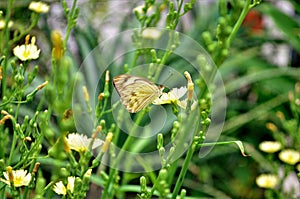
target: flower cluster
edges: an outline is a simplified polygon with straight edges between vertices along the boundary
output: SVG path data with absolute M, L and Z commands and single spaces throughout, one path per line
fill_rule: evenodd
M 300 170 L 300 164 L 295 165 L 300 162 L 300 155 L 298 142 L 297 136 L 298 138 L 300 128 L 297 127 L 297 123 L 293 120 L 286 120 L 282 112 L 277 112 L 276 114 L 278 118 L 281 122 L 284 129 L 287 133 L 283 133 L 282 130 L 273 123 L 267 123 L 266 126 L 272 133 L 276 141 L 264 141 L 259 144 L 259 149 L 264 152 L 269 154 L 273 154 L 278 152 L 278 158 L 280 161 L 281 169 L 277 169 L 279 164 L 273 164 L 274 159 L 271 163 L 275 169 L 268 174 L 262 174 L 256 178 L 256 183 L 259 187 L 263 188 L 272 189 L 283 189 L 284 192 L 291 194 L 292 190 L 299 185 L 292 185 L 294 186 L 291 190 L 284 187 L 284 186 L 288 181 L 292 181 L 289 178 L 290 176 L 296 176 L 294 171 L 295 170 L 291 170 L 291 167 L 295 167 L 298 168 L 298 173 Z M 269 158 L 273 158 L 273 156 L 268 156 Z M 298 179 L 295 177 L 294 181 Z M 280 187 L 281 184 L 283 187 Z

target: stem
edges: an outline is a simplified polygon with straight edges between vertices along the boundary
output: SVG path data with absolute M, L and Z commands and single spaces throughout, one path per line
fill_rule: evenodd
M 189 149 L 186 158 L 185 158 L 183 166 L 181 170 L 178 178 L 176 182 L 175 186 L 171 199 L 176 199 L 177 196 L 179 192 L 181 187 L 186 173 L 188 169 L 189 164 L 193 156 L 196 146 L 194 140 Z
M 230 45 L 232 41 L 239 29 L 243 21 L 251 7 L 250 4 L 252 0 L 247 0 L 241 14 L 238 19 L 234 26 L 232 31 L 227 40 L 227 47 L 229 48 Z
M 102 195 L 101 198 L 104 199 L 109 198 L 107 197 L 110 187 L 112 186 L 112 182 L 116 174 L 117 170 L 115 169 L 114 169 L 119 162 L 123 156 L 125 152 L 125 151 L 131 143 L 134 137 L 137 132 L 137 125 L 133 128 L 130 134 L 132 136 L 127 137 L 126 141 L 125 142 L 122 147 L 122 149 L 118 155 L 114 164 L 114 166 L 112 166 L 110 171 L 109 178 L 107 182 Z M 136 124 L 139 124 L 142 120 L 143 117 L 145 113 L 145 110 L 138 115 L 137 121 L 136 119 Z
M 11 163 L 12 158 L 14 154 L 15 147 L 17 140 L 17 135 L 16 122 L 14 118 L 12 118 L 13 130 L 14 134 L 13 132 L 13 138 L 12 142 L 11 147 L 9 158 L 7 164 L 8 165 L 12 164 Z
M 63 44 L 64 44 L 64 49 L 66 49 L 66 45 L 69 38 L 70 34 L 75 22 L 73 21 L 76 20 L 72 17 L 74 17 L 74 13 L 76 8 L 77 0 L 74 0 L 72 6 L 69 16 L 67 16 L 68 20 L 66 34 Z
M 5 21 L 5 53 L 4 51 L 5 56 L 3 68 L 2 77 L 2 100 L 6 93 L 6 74 L 8 63 L 9 49 L 10 51 L 9 44 L 9 35 L 10 35 L 8 26 L 11 13 L 11 8 L 14 0 L 9 0 L 7 3 L 7 11 Z
M 178 22 L 179 24 L 179 19 L 181 15 L 180 12 L 181 9 L 183 4 L 183 0 L 181 0 L 179 3 L 179 5 L 177 11 L 177 16 L 174 23 L 172 27 L 173 30 L 175 30 L 175 27 L 176 29 Z
M 37 24 L 39 20 L 40 16 L 39 14 L 35 13 L 32 14 L 37 16 L 33 17 L 33 20 L 29 27 L 22 31 L 19 35 L 15 37 L 11 40 L 11 44 L 13 44 L 17 42 L 23 37 L 29 33 Z

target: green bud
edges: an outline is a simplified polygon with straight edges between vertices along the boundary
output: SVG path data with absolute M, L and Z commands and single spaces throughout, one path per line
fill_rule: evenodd
M 211 43 L 211 44 L 207 46 L 208 51 L 212 52 L 216 50 L 217 46 L 217 44 L 218 43 L 215 42 Z
M 129 68 L 128 64 L 125 64 L 124 67 L 124 71 L 125 73 L 128 72 Z
M 17 74 L 17 76 L 16 74 L 14 78 L 15 80 L 18 84 L 22 84 L 24 81 L 24 76 L 20 75 L 22 74 Z
M 28 115 L 25 115 L 24 120 L 21 126 L 22 131 L 25 131 L 28 125 L 29 117 Z
M 109 131 L 110 132 L 114 132 L 115 128 L 116 128 L 116 124 L 114 123 L 112 123 L 110 128 Z
M 54 138 L 55 134 L 53 130 L 49 128 L 47 128 L 43 131 L 43 135 L 44 134 L 46 138 L 50 140 Z
M 201 111 L 200 116 L 202 117 L 200 118 L 204 118 L 203 119 L 208 117 L 208 115 L 206 111 Z
M 38 195 L 43 193 L 45 185 L 46 185 L 46 180 L 40 175 L 39 175 L 36 181 L 36 185 L 35 194 L 39 194 Z
M 101 178 L 105 181 L 106 181 L 110 178 L 109 177 L 104 171 L 101 171 L 100 174 Z
M 159 133 L 157 136 L 157 149 L 161 149 L 159 148 L 163 147 L 163 134 Z
M 151 49 L 150 52 L 150 53 L 152 57 L 152 62 L 155 63 L 156 63 L 157 59 L 157 57 L 155 49 Z
M 98 167 L 100 163 L 99 159 L 97 158 L 93 160 L 92 163 L 92 168 Z
M 141 192 L 147 192 L 147 182 L 145 177 L 143 176 L 140 177 Z
M 101 125 L 102 129 L 105 129 L 105 124 L 106 124 L 105 120 L 102 119 L 100 122 L 100 127 Z
M 222 49 L 221 53 L 223 57 L 227 57 L 229 54 L 229 53 L 228 49 Z
M 205 31 L 202 33 L 202 37 L 204 41 L 207 45 L 211 43 L 212 43 L 213 40 L 212 39 L 211 33 L 209 31 Z
M 219 26 L 220 24 L 222 28 L 226 26 L 227 22 L 225 17 L 219 17 L 218 22 L 219 22 Z
M 166 180 L 168 176 L 168 171 L 165 169 L 161 169 L 159 173 L 159 178 L 163 180 Z
M 60 169 L 60 176 L 65 177 L 67 177 L 71 174 L 70 173 L 67 169 L 63 167 L 63 168 Z
M 5 163 L 4 159 L 0 159 L 0 169 L 1 171 L 5 170 L 4 167 L 5 167 Z
M 184 11 L 185 13 L 192 9 L 193 7 L 191 3 L 186 3 L 184 6 Z
M 182 198 L 183 199 L 186 195 L 186 190 L 184 189 L 182 189 L 180 194 L 180 198 Z
M 163 158 L 163 157 L 165 153 L 165 148 L 164 147 L 160 147 L 159 149 L 159 153 L 162 158 Z
M 177 130 L 180 126 L 180 123 L 178 121 L 174 121 L 173 124 L 173 128 L 177 128 Z

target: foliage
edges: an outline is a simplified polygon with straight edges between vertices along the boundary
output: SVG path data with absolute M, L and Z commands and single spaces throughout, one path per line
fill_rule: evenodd
M 0 198 L 55 198 L 59 195 L 63 198 L 170 198 L 174 199 L 195 198 L 297 198 L 300 192 L 296 186 L 289 186 L 289 181 L 299 186 L 300 106 L 299 62 L 289 62 L 290 66 L 281 67 L 265 52 L 268 45 L 289 47 L 295 55 L 300 52 L 299 21 L 282 12 L 271 3 L 258 0 L 221 0 L 211 3 L 192 0 L 163 1 L 148 0 L 137 2 L 122 2 L 120 7 L 112 2 L 88 2 L 85 7 L 75 0 L 48 4 L 36 2 L 7 0 L 1 4 L 0 29 L 0 64 L 1 94 L 0 109 Z M 161 112 L 158 106 L 151 105 L 137 113 L 130 114 L 122 106 L 113 86 L 114 77 L 125 73 L 145 77 L 154 82 L 165 85 L 164 94 L 165 99 L 160 101 L 165 111 Z M 271 32 L 262 22 L 262 17 L 269 17 L 282 33 L 281 37 L 274 37 Z M 221 116 L 226 107 L 227 116 L 224 125 L 221 120 L 215 121 L 214 114 Z M 164 119 L 163 127 L 157 130 L 151 126 L 154 120 L 156 125 Z M 122 17 L 122 6 L 128 6 L 131 12 Z M 299 7 L 295 1 L 290 1 L 298 15 Z M 156 153 L 158 158 L 147 157 L 151 152 Z M 62 11 L 60 16 L 54 16 L 57 8 Z M 108 37 L 106 31 L 111 36 L 114 29 L 118 36 Z M 184 90 L 182 97 L 174 91 Z M 222 126 L 222 135 L 216 134 Z M 112 19 L 122 19 L 119 24 Z M 143 92 L 137 89 L 137 97 Z M 60 25 L 66 29 L 57 30 Z M 211 135 L 211 127 L 215 127 Z M 238 146 L 239 150 L 231 146 Z

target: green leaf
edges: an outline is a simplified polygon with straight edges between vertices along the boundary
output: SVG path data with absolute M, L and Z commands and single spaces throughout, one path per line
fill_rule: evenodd
M 275 24 L 282 32 L 286 38 L 287 43 L 288 41 L 300 54 L 300 33 L 299 35 L 300 28 L 300 24 L 292 17 L 287 15 L 275 7 L 271 4 L 263 4 L 265 5 L 261 6 L 262 12 L 270 16 L 273 20 Z

